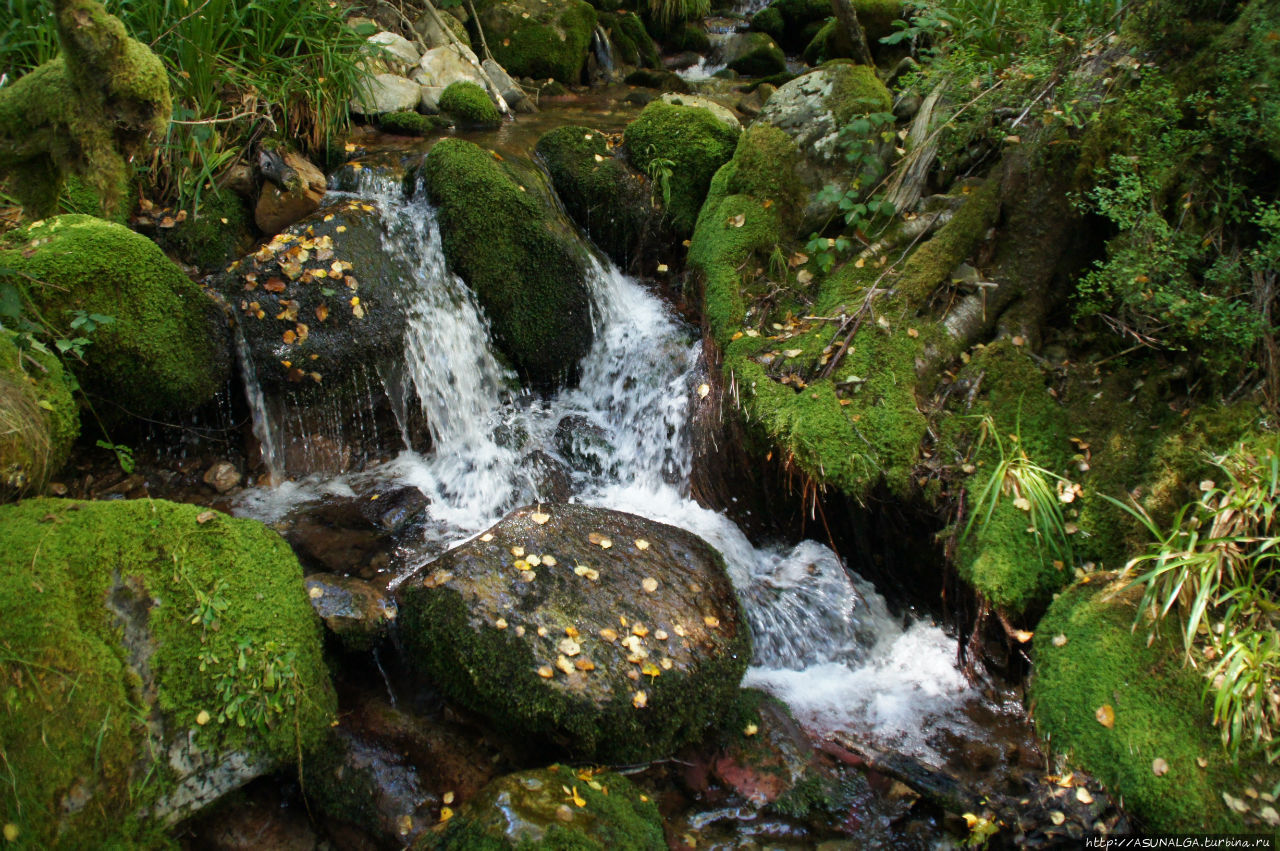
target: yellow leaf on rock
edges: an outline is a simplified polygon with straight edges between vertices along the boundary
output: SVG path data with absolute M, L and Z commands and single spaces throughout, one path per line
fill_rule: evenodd
M 198 725 L 203 726 L 209 722 L 211 717 L 208 711 L 202 709 L 197 715 L 195 720 Z
M 574 665 L 577 670 L 585 672 L 595 670 L 595 665 L 591 660 L 583 658 L 578 658 L 574 660 Z
M 486 533 L 480 536 L 479 540 L 486 543 L 491 541 L 494 539 L 494 535 L 491 533 L 486 532 Z
M 538 525 L 543 525 L 549 521 L 551 515 L 540 512 L 536 512 L 531 515 L 531 519 Z
M 315 314 L 318 321 L 323 323 L 329 317 L 329 308 L 324 304 L 318 305 L 315 310 Z
M 1062 825 L 1065 820 L 1065 814 L 1057 810 L 1049 812 L 1049 817 L 1052 823 L 1056 826 Z
M 292 344 L 297 340 L 297 336 L 293 330 L 289 330 L 283 333 L 283 342 L 286 344 Z
M 717 617 L 707 615 L 703 618 L 705 625 L 711 628 L 719 628 L 720 623 Z
M 617 641 L 618 636 L 617 631 L 607 627 L 600 630 L 599 633 L 600 637 L 609 642 Z
M 655 679 L 657 677 L 662 673 L 658 666 L 651 662 L 646 662 L 642 665 L 641 672 L 645 675 Z
M 1162 758 L 1155 758 L 1152 763 L 1152 771 L 1154 775 L 1158 777 L 1168 773 L 1169 769 L 1167 761 Z
M 549 666 L 544 665 L 539 668 L 537 672 L 540 677 L 549 679 L 554 677 L 554 669 Z
M 564 655 L 557 656 L 556 667 L 565 674 L 571 674 L 575 670 L 571 661 Z
M 525 549 L 520 546 L 513 546 L 510 550 L 511 554 L 519 559 L 525 555 Z
M 743 734 L 748 737 L 755 736 L 758 732 L 758 725 L 754 723 L 748 723 L 743 730 Z
M 647 707 L 647 693 L 641 690 L 634 693 L 632 699 L 633 706 L 638 709 Z
M 1114 728 L 1115 718 L 1114 710 L 1109 704 L 1105 704 L 1097 708 L 1095 715 L 1096 720 L 1103 726 L 1109 729 Z
M 658 587 L 658 583 L 657 580 L 651 577 L 647 577 L 642 580 L 641 586 L 645 592 L 652 593 L 656 591 Z
M 580 645 L 572 637 L 566 637 L 559 642 L 557 646 L 558 651 L 568 657 L 572 657 L 578 655 L 581 651 Z

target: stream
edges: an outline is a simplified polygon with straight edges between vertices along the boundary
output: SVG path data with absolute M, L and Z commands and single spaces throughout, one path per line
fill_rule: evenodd
M 236 513 L 276 524 L 298 506 L 355 494 L 370 487 L 415 487 L 428 498 L 427 518 L 400 547 L 388 585 L 393 586 L 450 548 L 476 536 L 517 506 L 551 499 L 543 471 L 547 461 L 567 472 L 570 500 L 636 514 L 683 528 L 702 537 L 722 553 L 754 633 L 756 652 L 744 684 L 766 690 L 787 703 L 804 728 L 816 739 L 836 731 L 939 767 L 965 765 L 971 748 L 1026 735 L 1023 709 L 1015 698 L 981 693 L 956 668 L 956 640 L 932 619 L 895 614 L 871 583 L 852 573 L 828 546 L 813 540 L 756 547 L 728 517 L 699 505 L 690 496 L 694 411 L 710 401 L 698 330 L 686 324 L 654 290 L 621 272 L 588 246 L 594 345 L 581 364 L 580 384 L 547 397 L 522 392 L 494 352 L 483 312 L 463 282 L 448 270 L 433 209 L 421 184 L 407 194 L 400 176 L 369 167 L 360 172 L 352 194 L 332 191 L 328 200 L 356 196 L 377 202 L 386 214 L 382 246 L 413 270 L 402 366 L 382 376 L 382 387 L 401 425 L 402 444 L 383 461 L 356 472 L 326 476 L 283 470 L 285 432 L 296 427 L 280 420 L 253 380 L 253 364 L 243 363 L 256 432 L 276 485 L 248 489 L 235 506 Z M 432 450 L 420 453 L 406 447 L 425 445 L 410 423 L 427 422 Z

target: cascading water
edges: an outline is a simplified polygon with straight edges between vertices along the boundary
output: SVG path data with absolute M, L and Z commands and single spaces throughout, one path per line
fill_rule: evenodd
M 811 729 L 852 731 L 926 758 L 936 756 L 928 732 L 934 728 L 964 729 L 966 706 L 980 699 L 953 664 L 953 641 L 938 627 L 921 621 L 904 628 L 868 582 L 850 576 L 833 551 L 812 540 L 791 548 L 755 548 L 727 517 L 698 505 L 688 494 L 692 458 L 690 424 L 693 406 L 710 403 L 696 392 L 703 377 L 698 337 L 655 295 L 591 253 L 587 273 L 593 300 L 594 346 L 582 363 L 580 385 L 546 399 L 509 392 L 510 378 L 493 355 L 486 322 L 471 293 L 446 267 L 434 215 L 425 200 L 381 197 L 383 205 L 401 204 L 402 213 L 385 238 L 410 257 L 415 271 L 403 369 L 411 383 L 431 429 L 433 450 L 425 455 L 406 450 L 388 464 L 359 475 L 419 487 L 430 499 L 420 541 L 405 561 L 405 574 L 494 523 L 511 509 L 538 497 L 530 475 L 534 457 L 550 458 L 570 471 L 573 500 L 637 514 L 684 528 L 701 536 L 722 552 L 755 634 L 756 654 L 747 682 L 778 694 Z M 351 491 L 348 478 L 295 482 L 273 492 L 258 490 L 241 504 L 241 511 L 274 520 L 303 498 Z M 376 182 L 362 191 L 377 192 L 386 188 Z

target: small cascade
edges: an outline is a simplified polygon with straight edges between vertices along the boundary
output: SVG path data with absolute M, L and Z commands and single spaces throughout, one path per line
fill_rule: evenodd
M 245 339 L 238 324 L 235 328 L 236 350 L 252 420 L 252 431 L 259 444 L 261 459 L 272 481 L 280 481 L 284 474 L 284 448 L 278 428 L 273 422 Z
M 608 83 L 617 81 L 619 64 L 616 51 L 607 31 L 601 25 L 597 24 L 592 34 L 589 73 L 593 83 Z

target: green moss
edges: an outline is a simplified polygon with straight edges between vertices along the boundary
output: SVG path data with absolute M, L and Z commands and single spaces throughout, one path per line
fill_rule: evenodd
M 663 92 L 690 93 L 692 88 L 683 78 L 673 72 L 661 70 L 638 69 L 627 76 L 624 81 L 628 85 L 639 86 L 656 89 Z
M 994 222 L 999 209 L 999 180 L 989 179 L 969 194 L 967 199 L 943 227 L 909 257 L 896 279 L 896 289 L 913 308 L 919 309 L 932 294 L 936 287 L 947 280 L 953 268 L 969 256 Z
M 59 360 L 50 353 L 32 348 L 21 354 L 9 332 L 0 331 L 0 497 L 31 492 L 39 492 L 66 461 L 79 430 L 78 410 Z
M 1234 766 L 1211 723 L 1211 710 L 1202 702 L 1203 676 L 1180 663 L 1181 649 L 1169 631 L 1148 646 L 1144 629 L 1133 631 L 1134 605 L 1128 594 L 1114 599 L 1088 585 L 1073 587 L 1058 598 L 1037 627 L 1034 644 L 1035 670 L 1030 692 L 1034 716 L 1040 732 L 1051 745 L 1106 783 L 1112 795 L 1123 800 L 1125 809 L 1152 830 L 1241 832 L 1245 824 L 1224 803 L 1221 792 L 1240 796 L 1247 785 L 1263 786 L 1248 777 L 1265 764 L 1259 757 L 1249 757 Z M 1114 728 L 1104 727 L 1094 716 L 1103 704 L 1114 708 Z M 1157 777 L 1151 763 L 1159 757 L 1169 765 L 1169 772 Z M 1058 634 L 1067 641 L 1059 647 L 1053 643 Z M 1201 757 L 1209 762 L 1204 769 L 1196 763 Z
M 832 43 L 835 35 L 836 26 L 834 21 L 827 21 L 814 35 L 803 51 L 802 56 L 807 64 L 815 66 L 836 58 L 839 52 Z
M 480 85 L 467 81 L 457 81 L 445 88 L 439 99 L 439 107 L 441 111 L 452 116 L 461 124 L 474 127 L 497 126 L 501 121 L 501 116 L 488 94 Z
M 490 153 L 464 140 L 446 139 L 434 145 L 426 161 L 427 189 L 438 210 L 444 249 L 451 266 L 475 291 L 491 322 L 496 344 L 525 378 L 540 387 L 552 386 L 570 374 L 591 345 L 592 335 L 581 251 L 569 226 L 556 218 L 555 208 L 542 190 L 536 170 L 518 174 L 513 163 L 497 161 Z
M 633 12 L 626 12 L 601 23 L 612 23 L 611 37 L 624 63 L 650 68 L 661 68 L 661 57 L 657 47 L 640 18 Z
M 127 224 L 129 213 L 126 205 L 116 205 L 113 210 L 108 210 L 101 193 L 79 176 L 73 173 L 65 178 L 62 185 L 57 207 L 60 213 L 78 213 L 101 217 L 120 224 Z M 130 191 L 127 184 L 118 190 L 118 197 L 127 197 Z
M 558 764 L 547 768 L 501 777 L 485 788 L 454 817 L 439 837 L 429 835 L 414 846 L 421 851 L 432 848 L 444 851 L 503 851 L 507 849 L 565 851 L 656 851 L 667 848 L 657 805 L 627 779 L 611 772 L 574 770 Z M 579 806 L 564 790 L 575 792 L 583 804 Z
M 751 26 L 753 30 L 767 34 L 777 42 L 781 43 L 785 33 L 785 24 L 783 16 L 776 5 L 771 5 L 753 15 L 751 19 Z
M 770 200 L 779 207 L 783 220 L 787 221 L 803 201 L 803 190 L 796 172 L 802 167 L 802 156 L 796 144 L 786 132 L 771 124 L 755 123 L 746 129 L 739 138 L 726 188 L 728 194 L 746 194 L 762 200 Z
M 428 136 L 448 128 L 451 124 L 446 118 L 437 115 L 429 116 L 409 111 L 402 111 L 380 115 L 377 120 L 380 128 L 386 132 L 403 135 L 418 136 Z
M 269 765 L 288 765 L 320 739 L 335 711 L 334 696 L 321 655 L 321 633 L 303 589 L 300 568 L 284 540 L 258 522 L 221 516 L 199 523 L 200 507 L 153 501 L 82 502 L 33 499 L 0 508 L 0 666 L 8 689 L 0 717 L 0 734 L 9 781 L 0 787 L 0 818 L 17 826 L 33 847 L 99 847 L 116 842 L 137 844 L 152 827 L 139 820 L 155 803 L 176 789 L 167 746 L 191 735 L 197 748 L 216 754 L 243 749 Z M 246 712 L 274 695 L 295 697 L 297 705 L 269 714 L 270 726 L 197 720 L 203 710 L 215 716 L 235 695 L 244 695 Z M 253 681 L 270 659 L 281 676 L 279 692 Z M 216 613 L 216 626 L 199 621 L 208 612 Z M 244 651 L 247 665 L 238 673 L 235 660 Z M 82 807 L 67 804 L 83 799 L 91 803 Z
M 697 23 L 683 23 L 668 33 L 655 34 L 655 38 L 661 42 L 668 52 L 694 52 L 704 54 L 711 50 L 711 42 L 707 31 Z
M 136 415 L 149 416 L 192 409 L 209 400 L 224 386 L 229 367 L 226 324 L 217 306 L 150 240 L 119 225 L 82 215 L 68 215 L 46 220 L 7 235 L 0 244 L 0 264 L 23 275 L 22 285 L 47 322 L 70 335 L 71 310 L 113 316 L 115 321 L 96 330 L 77 374 L 87 393 L 113 402 L 99 412 L 109 416 L 116 405 Z
M 536 149 L 551 176 L 552 181 L 569 214 L 592 239 L 595 244 L 623 268 L 627 268 L 653 224 L 654 217 L 648 182 L 613 155 L 603 134 L 567 124 L 539 138 Z
M 196 212 L 170 230 L 157 232 L 157 240 L 161 246 L 186 262 L 206 271 L 219 270 L 248 250 L 252 243 L 253 225 L 251 213 L 242 198 L 226 189 L 204 194 Z
M 656 158 L 671 160 L 673 174 L 671 180 L 671 203 L 666 214 L 676 234 L 681 237 L 691 234 L 713 175 L 734 153 L 738 131 L 717 119 L 706 109 L 655 102 L 645 107 L 640 116 L 625 128 L 624 139 L 631 161 L 644 172 Z
M 143 153 L 149 139 L 163 135 L 172 111 L 167 76 L 163 64 L 147 47 L 127 37 L 124 26 L 93 0 L 64 0 L 55 7 L 62 54 L 0 90 L 0 174 L 31 217 L 53 214 L 64 177 L 78 174 L 101 199 L 101 211 L 110 214 L 123 202 L 132 171 L 131 161 Z
M 565 0 L 552 5 L 528 0 L 499 0 L 481 8 L 479 13 L 493 57 L 514 77 L 553 78 L 567 84 L 579 84 L 597 19 L 596 9 L 582 0 Z
M 729 68 L 744 76 L 755 77 L 764 77 L 786 72 L 786 59 L 784 54 L 768 34 L 756 32 L 738 35 L 740 47 L 737 56 L 729 64 Z
M 818 30 L 832 14 L 830 4 L 824 0 L 777 0 L 752 18 L 752 28 L 769 33 L 787 53 L 800 53 Z
M 874 68 L 856 64 L 846 60 L 835 60 L 822 66 L 830 77 L 832 88 L 824 103 L 834 118 L 837 126 L 842 126 L 856 115 L 891 111 L 893 104 L 892 95 L 876 75 Z
M 897 31 L 893 25 L 894 21 L 900 19 L 903 13 L 903 0 L 855 0 L 854 5 L 860 24 L 863 28 L 868 42 L 874 53 L 878 45 L 880 39 Z

